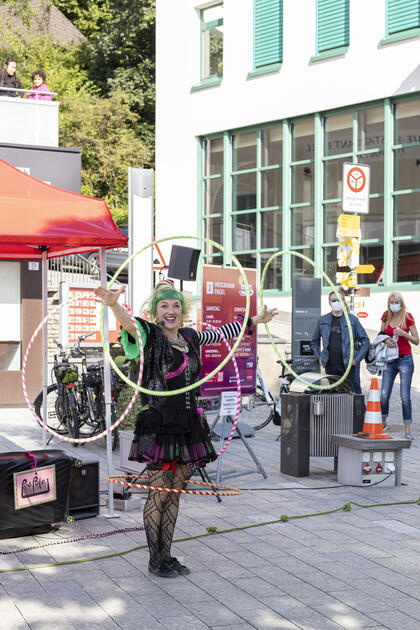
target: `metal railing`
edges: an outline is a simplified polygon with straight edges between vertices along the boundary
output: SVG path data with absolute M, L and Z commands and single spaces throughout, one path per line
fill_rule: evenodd
M 28 99 L 31 100 L 42 100 L 37 97 L 45 94 L 52 97 L 57 96 L 57 92 L 45 92 L 37 91 L 33 88 L 28 90 L 27 89 L 23 89 L 8 87 L 0 87 L 0 95 L 1 97 L 3 91 L 4 92 L 22 93 L 22 99 L 25 94 L 35 94 L 35 99 Z
M 64 281 L 73 284 L 90 284 L 94 282 L 100 283 L 100 270 L 96 260 L 92 257 L 87 258 L 79 254 L 70 255 L 49 259 L 48 264 L 48 284 L 50 288 L 57 286 L 59 283 Z M 108 281 L 112 278 L 111 274 L 107 273 Z M 117 279 L 114 284 L 120 284 Z

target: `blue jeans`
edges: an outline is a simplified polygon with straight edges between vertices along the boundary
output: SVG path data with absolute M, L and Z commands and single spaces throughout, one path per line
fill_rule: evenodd
M 396 360 L 389 363 L 383 374 L 382 380 L 381 399 L 381 409 L 383 417 L 387 417 L 389 412 L 389 402 L 395 378 L 398 373 L 400 374 L 400 394 L 402 403 L 403 419 L 405 424 L 412 423 L 412 413 L 411 398 L 410 394 L 412 378 L 414 370 L 414 364 L 412 354 L 407 355 L 402 355 Z

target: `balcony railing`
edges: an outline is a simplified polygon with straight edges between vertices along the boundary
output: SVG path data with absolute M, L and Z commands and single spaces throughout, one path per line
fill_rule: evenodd
M 0 87 L 0 144 L 11 144 L 45 146 L 58 147 L 58 118 L 59 102 L 42 100 L 38 98 L 33 99 L 23 98 L 24 94 L 28 94 L 33 90 L 16 89 L 5 87 Z M 13 92 L 23 95 L 19 97 L 2 96 L 2 92 Z M 57 93 L 51 92 L 49 94 L 54 97 Z

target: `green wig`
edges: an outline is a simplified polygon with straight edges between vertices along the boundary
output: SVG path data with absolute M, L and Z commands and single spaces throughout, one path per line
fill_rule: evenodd
M 185 317 L 189 311 L 183 294 L 175 289 L 169 282 L 163 281 L 156 286 L 147 303 L 149 313 L 152 319 L 156 319 L 157 307 L 158 302 L 165 300 L 174 299 L 179 300 L 181 304 L 181 308 L 182 316 Z

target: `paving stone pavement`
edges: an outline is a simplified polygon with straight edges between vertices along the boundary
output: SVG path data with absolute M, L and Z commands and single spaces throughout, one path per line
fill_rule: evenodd
M 214 497 L 183 496 L 175 535 L 176 539 L 203 534 L 210 525 L 220 530 L 250 525 L 255 527 L 173 543 L 173 554 L 191 568 L 191 574 L 166 581 L 147 573 L 147 553 L 144 549 L 102 560 L 14 572 L 0 573 L 0 629 L 5 630 L 93 629 L 162 630 L 244 630 L 251 628 L 266 630 L 410 629 L 420 630 L 420 528 L 417 504 L 364 507 L 352 506 L 351 510 L 263 525 L 284 515 L 304 515 L 336 509 L 351 501 L 366 505 L 416 500 L 420 497 L 419 453 L 420 443 L 420 389 L 415 385 L 413 397 L 415 443 L 403 456 L 403 485 L 399 487 L 343 487 L 336 482 L 332 458 L 311 458 L 311 476 L 297 479 L 280 473 L 279 429 L 271 425 L 258 432 L 249 442 L 269 476 L 264 480 L 240 440 L 233 440 L 223 459 L 224 482 L 248 489 L 239 497 L 225 497 L 219 505 Z M 0 556 L 0 570 L 93 557 L 123 551 L 145 543 L 144 531 L 138 531 Z M 104 519 L 106 492 L 102 492 L 102 516 L 62 525 L 56 533 L 0 541 L 0 552 L 143 524 L 141 511 L 120 513 L 120 519 Z M 42 448 L 41 432 L 27 409 L 0 409 L 0 451 Z M 106 470 L 106 456 L 103 441 L 76 449 L 54 440 L 50 445 L 82 459 L 99 459 L 103 489 Z M 397 388 L 393 396 L 390 420 L 393 435 L 402 435 Z M 367 393 L 369 380 L 363 376 L 363 389 Z M 113 455 L 115 470 L 120 458 L 116 451 Z M 214 475 L 215 463 L 207 469 Z

